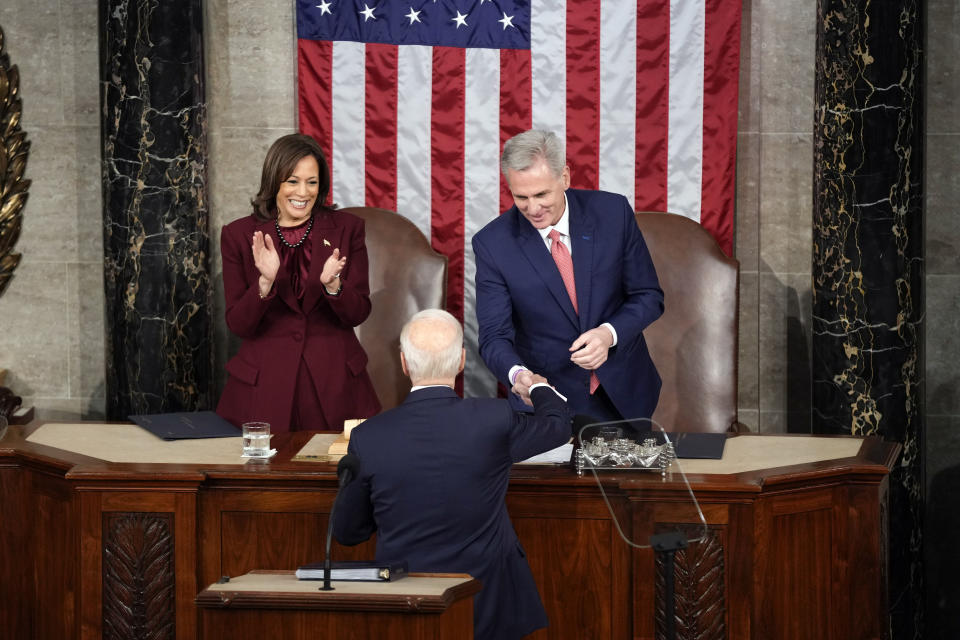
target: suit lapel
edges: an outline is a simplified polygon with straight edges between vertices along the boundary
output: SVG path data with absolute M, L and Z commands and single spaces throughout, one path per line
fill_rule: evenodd
M 517 231 L 516 237 L 520 250 L 529 262 L 539 278 L 543 281 L 544 285 L 570 322 L 579 327 L 578 319 L 562 279 L 555 263 L 538 231 L 524 218 L 518 209 L 514 208 L 515 224 Z M 578 292 L 578 305 L 580 296 Z
M 568 202 L 570 210 L 569 227 L 574 268 L 574 276 L 576 287 L 581 334 L 593 326 L 591 319 L 591 288 L 596 228 L 593 217 L 584 207 L 575 193 L 568 191 Z
M 303 313 L 309 313 L 316 305 L 323 293 L 323 285 L 321 281 L 321 277 L 324 264 L 335 248 L 340 248 L 342 256 L 346 251 L 342 245 L 343 228 L 337 225 L 332 214 L 328 213 L 314 213 L 315 220 L 308 240 L 311 244 L 311 259 L 307 284 L 303 302 Z M 347 258 L 349 263 L 350 256 L 348 254 Z

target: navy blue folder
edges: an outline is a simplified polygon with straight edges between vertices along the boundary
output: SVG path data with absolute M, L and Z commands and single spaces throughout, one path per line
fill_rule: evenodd
M 677 457 L 681 459 L 722 459 L 727 433 L 670 433 L 669 436 L 674 445 Z
M 197 412 L 184 412 L 131 415 L 127 417 L 136 424 L 165 440 L 229 437 L 236 437 L 241 435 L 241 430 L 212 411 L 199 411 Z

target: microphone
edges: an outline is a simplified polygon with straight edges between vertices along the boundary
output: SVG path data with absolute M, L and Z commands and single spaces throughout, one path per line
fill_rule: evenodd
M 331 585 L 331 548 L 334 517 L 341 492 L 356 476 L 360 466 L 360 459 L 352 454 L 347 454 L 340 459 L 337 467 L 338 489 L 329 515 L 326 536 L 324 563 L 324 582 L 320 590 L 328 591 L 334 589 Z
M 338 483 L 339 488 L 342 488 L 351 482 L 358 472 L 360 464 L 360 459 L 356 456 L 352 454 L 345 454 L 340 460 L 337 467 Z

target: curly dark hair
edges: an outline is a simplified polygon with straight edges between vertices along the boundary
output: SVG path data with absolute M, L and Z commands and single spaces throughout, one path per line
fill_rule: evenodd
M 251 201 L 254 215 L 260 220 L 273 220 L 277 218 L 276 196 L 279 191 L 281 183 L 290 177 L 299 161 L 309 155 L 313 155 L 318 164 L 319 172 L 318 195 L 311 213 L 316 214 L 327 207 L 326 202 L 330 186 L 330 172 L 323 151 L 314 138 L 305 134 L 289 134 L 278 139 L 272 144 L 265 157 L 262 170 L 260 189 L 257 194 Z

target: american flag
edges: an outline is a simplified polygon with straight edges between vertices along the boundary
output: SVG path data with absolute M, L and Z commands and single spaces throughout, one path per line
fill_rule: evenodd
M 475 268 L 470 243 L 472 235 L 513 203 L 498 168 L 503 141 L 528 128 L 550 129 L 564 139 L 574 187 L 624 193 L 638 211 L 672 211 L 700 221 L 728 254 L 732 252 L 741 2 L 737 0 L 366 0 L 297 0 L 299 130 L 315 137 L 327 153 L 332 173 L 331 200 L 342 206 L 373 206 L 397 211 L 414 222 L 449 261 L 448 310 L 464 321 L 468 356 L 463 388 L 466 396 L 493 396 L 497 385 L 478 356 L 473 284 Z

